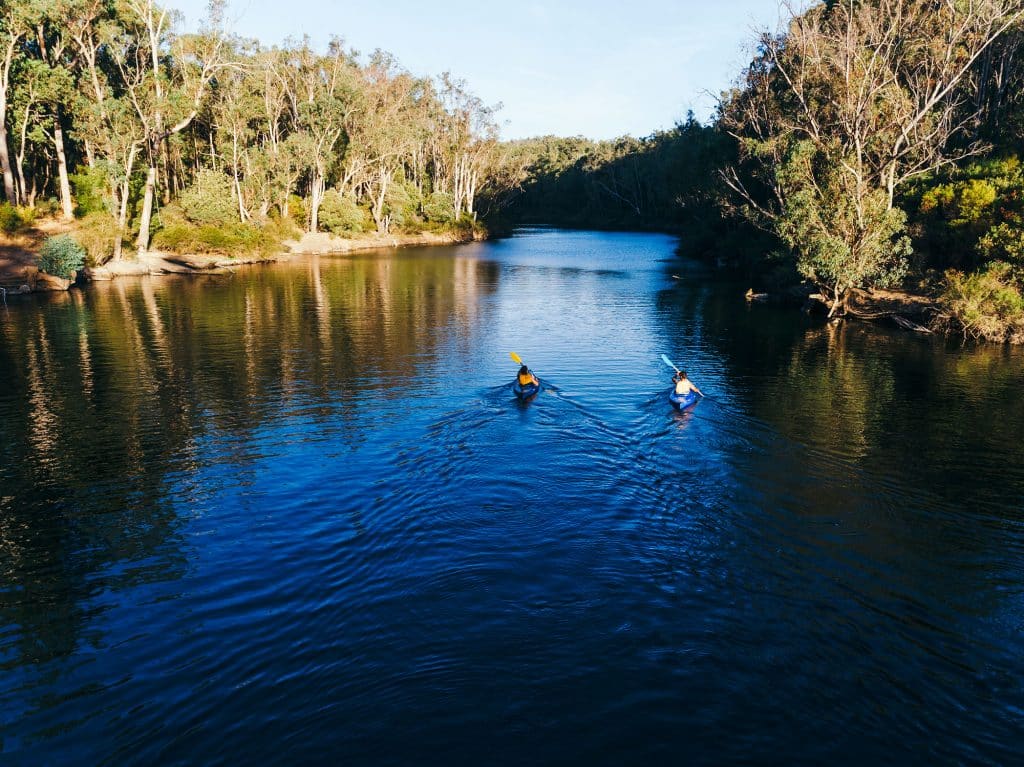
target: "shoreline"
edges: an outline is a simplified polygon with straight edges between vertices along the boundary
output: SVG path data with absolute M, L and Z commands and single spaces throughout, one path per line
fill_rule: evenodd
M 185 254 L 154 250 L 94 267 L 85 267 L 70 280 L 41 272 L 34 263 L 35 253 L 31 248 L 20 248 L 19 253 L 0 264 L 0 289 L 5 289 L 5 297 L 46 292 L 61 292 L 96 281 L 108 281 L 122 277 L 219 274 L 231 272 L 233 267 L 243 265 L 285 262 L 297 257 L 320 255 L 341 255 L 357 252 L 423 246 L 455 245 L 487 239 L 489 235 L 476 232 L 421 232 L 416 234 L 374 235 L 355 238 L 342 238 L 326 233 L 305 233 L 297 240 L 284 240 L 281 252 L 269 256 L 255 255 L 234 257 L 210 254 Z
M 422 232 L 414 234 L 371 235 L 345 239 L 328 233 L 305 233 L 297 240 L 284 240 L 281 251 L 270 256 L 254 255 L 234 257 L 224 255 L 176 253 L 154 250 L 95 267 L 85 267 L 72 281 L 41 272 L 35 264 L 35 247 L 6 248 L 6 260 L 0 258 L 0 288 L 4 299 L 30 293 L 65 292 L 74 287 L 84 288 L 88 283 L 112 280 L 123 277 L 227 274 L 238 266 L 286 262 L 300 257 L 341 255 L 378 250 L 453 245 L 489 239 L 496 235 L 479 232 Z M 955 335 L 949 326 L 949 318 L 933 297 L 924 294 L 897 290 L 852 290 L 845 315 L 828 321 L 854 320 L 870 324 L 895 326 L 903 330 L 921 334 Z M 750 288 L 745 297 L 748 304 L 766 303 L 802 307 L 805 313 L 819 313 L 829 307 L 825 297 L 805 291 L 790 293 L 759 293 Z M 662 233 L 675 237 L 679 233 L 661 229 Z

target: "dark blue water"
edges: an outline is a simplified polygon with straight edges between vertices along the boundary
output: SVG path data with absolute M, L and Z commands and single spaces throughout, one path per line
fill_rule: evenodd
M 206 278 L 123 281 L 0 308 L 0 762 L 14 764 L 322 763 L 327 764 L 1009 764 L 1018 761 L 1024 732 L 1024 353 L 996 347 L 974 348 L 858 324 L 826 326 L 783 308 L 746 307 L 744 289 L 679 256 L 667 236 L 534 230 L 486 244 L 301 261 Z M 668 406 L 669 376 L 661 352 L 683 365 L 709 397 L 682 415 Z M 513 400 L 511 350 L 521 354 L 546 384 L 533 403 Z

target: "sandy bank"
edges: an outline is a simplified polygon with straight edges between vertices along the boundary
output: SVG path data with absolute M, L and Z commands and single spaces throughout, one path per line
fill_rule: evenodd
M 381 235 L 368 235 L 350 239 L 342 238 L 326 233 L 306 233 L 297 241 L 288 241 L 284 243 L 292 254 L 320 254 L 345 253 L 356 251 L 418 246 L 448 245 L 484 239 L 482 235 L 458 233 L 443 233 L 423 232 L 416 234 Z

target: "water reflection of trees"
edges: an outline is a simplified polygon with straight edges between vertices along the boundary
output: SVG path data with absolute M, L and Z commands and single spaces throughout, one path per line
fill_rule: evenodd
M 1024 446 L 1020 437 L 1024 402 L 1018 395 L 1024 380 L 1021 350 L 992 346 L 964 348 L 943 341 L 859 323 L 827 325 L 784 308 L 745 306 L 740 290 L 709 289 L 682 284 L 659 296 L 666 337 L 697 338 L 704 352 L 721 365 L 719 387 L 737 407 L 720 414 L 720 428 L 745 434 L 744 449 L 734 455 L 764 512 L 757 529 L 785 530 L 786 544 L 805 558 L 839 558 L 855 589 L 895 588 L 892 594 L 942 592 L 945 601 L 969 613 L 984 604 L 992 611 L 1015 608 L 986 586 L 986 580 L 1017 569 L 1006 537 L 1019 522 L 1024 484 Z M 692 312 L 699 295 L 700 312 Z
M 861 323 L 825 324 L 781 307 L 746 306 L 739 291 L 685 283 L 660 295 L 661 314 L 667 321 L 666 336 L 704 347 L 722 362 L 730 393 L 752 413 L 795 442 L 852 459 L 864 465 L 880 467 L 906 453 L 927 453 L 935 464 L 949 469 L 955 451 L 972 450 L 976 456 L 989 453 L 995 444 L 1010 451 L 1010 463 L 1024 466 L 1024 443 L 1014 434 L 1024 417 L 1024 401 L 1014 394 L 1024 380 L 1024 353 L 1016 349 L 993 346 L 962 348 L 941 341 Z
M 187 560 L 174 493 L 203 467 L 203 440 L 216 433 L 229 448 L 228 462 L 241 471 L 255 460 L 249 447 L 258 428 L 298 405 L 306 418 L 340 420 L 351 443 L 358 443 L 369 416 L 360 417 L 360 400 L 367 395 L 388 396 L 394 377 L 412 373 L 436 359 L 448 329 L 468 338 L 480 321 L 480 297 L 498 282 L 494 265 L 447 255 L 321 259 L 206 278 L 115 281 L 49 300 L 47 306 L 19 305 L 0 315 L 0 568 L 5 585 L 0 592 L 0 625 L 15 627 L 16 642 L 0 649 L 4 664 L 40 661 L 72 652 L 90 618 L 89 598 L 103 591 L 130 588 L 145 581 L 177 578 Z M 144 568 L 121 567 L 146 560 Z

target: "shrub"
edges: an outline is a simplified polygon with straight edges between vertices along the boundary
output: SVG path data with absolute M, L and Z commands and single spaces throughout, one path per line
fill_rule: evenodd
M 417 214 L 420 207 L 421 199 L 418 189 L 411 182 L 396 181 L 387 190 L 385 206 L 385 215 L 390 216 L 390 225 L 393 229 L 402 230 L 407 228 L 415 230 L 420 222 Z
M 951 270 L 946 273 L 946 286 L 943 296 L 943 301 L 966 334 L 976 338 L 997 342 L 1008 341 L 1019 343 L 1024 342 L 1024 296 L 1012 266 L 1004 262 L 992 262 L 980 271 L 969 275 Z
M 49 217 L 54 217 L 61 213 L 61 207 L 60 202 L 56 198 L 50 197 L 37 202 L 34 210 L 36 216 Z
M 351 198 L 332 189 L 325 193 L 319 212 L 319 223 L 326 231 L 337 234 L 344 233 L 356 233 L 364 230 L 366 222 L 364 213 Z
M 18 209 L 6 201 L 0 204 L 0 228 L 6 235 L 13 235 L 17 233 L 25 226 L 21 215 Z
M 997 198 L 997 189 L 990 181 L 983 179 L 970 179 L 956 184 L 942 184 L 927 191 L 922 195 L 919 208 L 922 213 L 938 213 L 953 226 L 963 226 L 977 223 L 989 213 Z
M 446 193 L 438 192 L 433 192 L 424 202 L 422 208 L 422 212 L 425 219 L 430 222 L 439 223 L 449 223 L 455 220 L 454 202 L 451 195 Z
M 74 174 L 69 175 L 69 179 L 74 191 L 75 206 L 75 214 L 79 216 L 86 216 L 92 213 L 108 212 L 108 201 L 110 193 L 110 182 L 105 171 L 99 167 L 84 167 Z
M 38 258 L 39 267 L 43 271 L 69 280 L 71 275 L 83 267 L 86 255 L 85 249 L 69 235 L 56 235 L 46 239 L 41 247 Z
M 239 222 L 238 205 L 234 198 L 230 179 L 222 173 L 210 170 L 203 170 L 198 173 L 194 182 L 180 194 L 178 204 L 184 215 L 190 222 L 200 225 L 223 225 Z
M 1024 230 L 1021 226 L 1003 222 L 989 229 L 979 240 L 976 247 L 979 254 L 990 260 L 1024 263 Z
M 283 240 L 293 236 L 297 229 L 292 221 L 269 221 L 264 224 L 233 222 L 220 225 L 198 225 L 186 219 L 176 206 L 170 205 L 162 211 L 162 225 L 153 238 L 153 247 L 179 253 L 216 254 L 232 257 L 243 255 L 259 255 L 268 256 L 281 251 Z
M 118 235 L 116 224 L 109 213 L 96 211 L 88 214 L 78 221 L 74 237 L 86 252 L 86 265 L 93 266 L 103 264 L 113 256 L 115 240 Z

